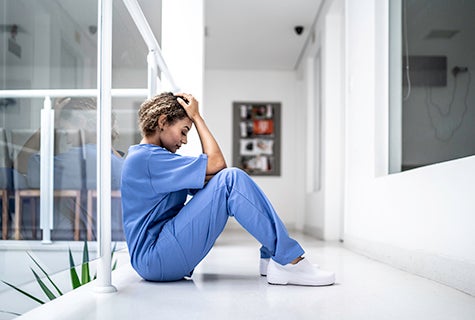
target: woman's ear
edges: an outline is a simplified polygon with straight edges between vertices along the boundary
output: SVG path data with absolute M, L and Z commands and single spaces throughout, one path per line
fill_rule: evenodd
M 162 131 L 164 126 L 165 126 L 167 118 L 167 116 L 165 115 L 160 115 L 158 119 L 158 129 L 159 127 L 160 131 Z

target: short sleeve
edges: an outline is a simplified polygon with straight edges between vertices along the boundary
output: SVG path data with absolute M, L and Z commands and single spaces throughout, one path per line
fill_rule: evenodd
M 183 156 L 166 151 L 162 149 L 152 153 L 148 162 L 148 168 L 153 189 L 158 193 L 164 193 L 173 192 L 186 189 L 201 189 L 204 185 L 206 173 L 206 168 L 208 159 L 206 154 L 202 154 L 197 157 Z

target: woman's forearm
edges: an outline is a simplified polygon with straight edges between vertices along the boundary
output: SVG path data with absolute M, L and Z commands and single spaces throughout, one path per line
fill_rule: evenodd
M 206 172 L 207 176 L 213 175 L 227 167 L 225 159 L 219 146 L 217 142 L 212 134 L 208 128 L 204 120 L 201 115 L 197 115 L 191 120 L 193 120 L 201 142 L 203 152 L 208 156 L 208 162 Z
M 208 162 L 206 170 L 206 180 L 208 180 L 215 174 L 223 169 L 227 167 L 224 157 L 218 144 L 211 132 L 207 126 L 199 111 L 198 101 L 190 94 L 182 93 L 177 93 L 176 96 L 178 96 L 177 100 L 184 108 L 188 116 L 194 124 L 197 130 L 202 147 L 202 151 L 208 156 Z M 187 101 L 183 100 L 184 97 Z

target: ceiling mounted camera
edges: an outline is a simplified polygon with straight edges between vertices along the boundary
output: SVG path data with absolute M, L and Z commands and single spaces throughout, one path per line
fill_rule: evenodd
M 295 26 L 295 28 L 294 29 L 297 35 L 301 35 L 303 33 L 304 29 L 304 27 L 302 26 Z

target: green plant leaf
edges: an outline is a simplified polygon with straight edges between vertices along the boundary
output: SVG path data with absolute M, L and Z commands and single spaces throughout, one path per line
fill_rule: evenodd
M 26 292 L 7 282 L 2 280 L 3 283 L 9 286 L 19 292 L 33 300 L 41 304 L 44 304 L 45 302 Z
M 75 289 L 81 286 L 81 283 L 78 276 L 77 272 L 76 272 L 74 260 L 71 251 L 69 247 L 69 253 L 70 271 L 70 276 L 72 284 L 73 289 Z
M 84 241 L 83 254 L 83 261 L 81 271 L 81 281 L 82 285 L 83 285 L 91 281 L 91 279 L 89 267 L 89 255 L 87 241 Z
M 114 254 L 116 250 L 117 242 L 115 242 L 111 252 L 111 260 L 113 260 Z M 113 263 L 111 270 L 112 270 L 112 271 L 116 269 L 118 260 L 115 260 Z
M 112 271 L 116 269 L 117 265 L 117 262 L 119 261 L 115 260 L 112 266 L 112 270 L 111 268 Z
M 89 262 L 89 254 L 87 241 L 84 241 L 83 250 L 83 260 L 82 262 L 84 263 Z
M 69 254 L 69 258 L 70 268 L 76 267 L 75 266 L 75 264 L 74 259 L 72 255 L 71 249 L 69 247 L 68 250 Z
M 91 281 L 91 279 L 89 271 L 89 263 L 83 263 L 81 269 L 81 284 L 83 285 Z
M 111 252 L 111 259 L 113 257 L 114 253 L 116 250 L 117 242 L 115 242 Z
M 53 287 L 55 288 L 59 295 L 63 295 L 63 293 L 61 291 L 46 272 L 40 265 L 31 255 L 28 251 L 27 253 L 28 255 L 31 259 L 37 266 L 47 278 Z
M 36 272 L 31 268 L 30 268 L 36 279 L 36 280 L 43 291 L 50 300 L 54 300 L 56 297 L 51 291 L 44 283 Z

